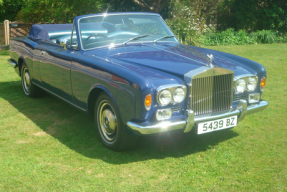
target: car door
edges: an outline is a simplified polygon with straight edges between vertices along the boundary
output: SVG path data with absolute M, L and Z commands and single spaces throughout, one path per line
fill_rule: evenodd
M 70 57 L 71 51 L 65 49 L 59 45 L 52 43 L 43 41 L 39 41 L 39 45 L 36 47 L 40 64 L 40 71 L 42 84 L 43 88 L 44 88 L 62 98 L 70 102 L 73 102 L 72 92 L 71 85 L 70 77 L 71 63 L 71 59 Z

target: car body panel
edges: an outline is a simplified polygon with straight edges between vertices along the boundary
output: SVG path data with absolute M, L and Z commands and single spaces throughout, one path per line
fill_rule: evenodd
M 177 85 L 189 87 L 191 82 L 185 81 L 185 75 L 192 71 L 195 71 L 203 67 L 209 68 L 212 61 L 212 67 L 221 68 L 233 71 L 235 78 L 246 75 L 252 76 L 256 76 L 260 79 L 267 76 L 265 68 L 260 64 L 250 60 L 234 55 L 217 51 L 192 46 L 182 45 L 180 43 L 168 41 L 152 42 L 146 42 L 138 41 L 125 44 L 114 45 L 101 47 L 84 51 L 80 42 L 79 24 L 79 20 L 83 18 L 95 16 L 102 16 L 106 14 L 95 14 L 83 16 L 75 17 L 74 21 L 77 34 L 78 47 L 74 49 L 50 42 L 41 40 L 33 40 L 26 37 L 16 38 L 12 39 L 10 47 L 11 53 L 11 59 L 18 63 L 25 62 L 32 78 L 32 83 L 54 94 L 75 106 L 85 111 L 92 113 L 94 109 L 90 105 L 91 101 L 97 98 L 91 98 L 93 90 L 101 90 L 107 93 L 113 100 L 120 114 L 120 118 L 125 126 L 129 122 L 138 122 L 142 125 L 156 122 L 155 115 L 158 109 L 172 108 L 180 109 L 173 112 L 170 121 L 174 121 L 179 120 L 183 122 L 190 117 L 188 113 L 188 101 L 187 97 L 180 104 L 171 103 L 166 106 L 161 106 L 157 101 L 157 89 L 162 86 L 169 85 Z M 233 90 L 233 103 L 232 107 L 236 108 L 239 103 L 243 100 L 247 100 L 250 93 L 236 94 Z M 145 98 L 147 94 L 152 94 L 152 104 L 149 111 L 144 106 Z M 111 13 L 111 15 L 124 14 L 154 15 L 159 16 L 158 14 L 148 13 Z M 262 93 L 258 84 L 256 88 L 252 93 Z M 207 54 L 212 54 L 214 59 L 211 61 Z M 65 41 L 68 41 L 66 36 L 64 36 Z M 189 95 L 189 89 L 187 89 L 187 95 Z

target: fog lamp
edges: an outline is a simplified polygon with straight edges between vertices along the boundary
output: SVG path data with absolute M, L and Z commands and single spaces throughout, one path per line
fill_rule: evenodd
M 158 121 L 169 119 L 171 118 L 172 113 L 171 109 L 159 109 L 158 111 L 157 109 L 156 118 Z
M 257 93 L 253 94 L 249 94 L 249 103 L 258 103 L 260 99 L 260 93 Z

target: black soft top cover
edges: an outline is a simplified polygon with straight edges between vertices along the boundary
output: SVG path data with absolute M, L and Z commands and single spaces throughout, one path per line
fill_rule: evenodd
M 72 28 L 73 24 L 33 24 L 31 28 L 29 33 L 28 38 L 35 40 L 39 40 L 38 39 L 50 41 L 49 34 L 49 32 L 57 32 L 61 31 L 68 30 L 72 31 Z

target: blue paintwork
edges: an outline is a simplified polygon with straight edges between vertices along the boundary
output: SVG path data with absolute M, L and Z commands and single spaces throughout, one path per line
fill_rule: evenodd
M 11 49 L 11 58 L 20 63 L 21 59 L 26 63 L 31 74 L 33 83 L 50 91 L 81 109 L 89 112 L 93 111 L 93 107 L 88 104 L 94 99 L 89 96 L 94 89 L 105 91 L 114 101 L 120 113 L 122 121 L 125 125 L 129 120 L 144 122 L 152 121 L 156 110 L 162 108 L 156 102 L 155 89 L 162 85 L 171 84 L 179 84 L 186 85 L 183 75 L 190 71 L 209 64 L 209 60 L 205 54 L 214 54 L 214 66 L 232 70 L 236 76 L 244 74 L 253 74 L 258 76 L 259 78 L 266 77 L 266 70 L 262 65 L 244 58 L 230 54 L 217 51 L 169 42 L 145 43 L 140 43 L 136 42 L 130 43 L 125 46 L 105 47 L 87 51 L 83 51 L 79 42 L 79 50 L 63 49 L 60 45 L 40 40 L 36 41 L 24 37 L 11 40 L 10 51 Z M 144 107 L 144 99 L 147 94 L 152 94 L 153 98 L 152 108 L 148 112 Z M 178 119 L 186 117 L 184 113 L 185 109 L 185 102 L 178 104 L 183 108 L 179 113 L 173 113 L 172 119 Z M 87 16 L 75 17 L 74 24 L 80 19 Z M 259 92 L 259 85 L 254 92 Z M 40 55 L 43 50 L 46 54 Z M 76 24 L 76 30 L 78 33 L 78 27 Z M 145 13 L 147 14 L 158 15 L 151 13 Z

